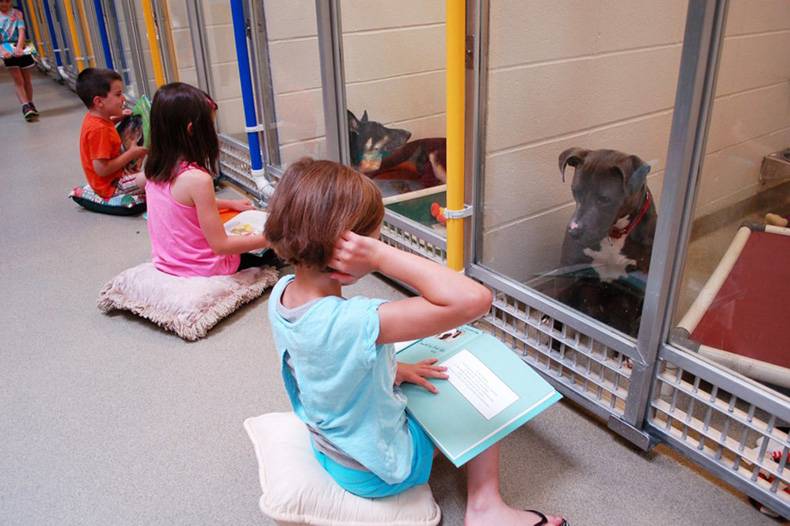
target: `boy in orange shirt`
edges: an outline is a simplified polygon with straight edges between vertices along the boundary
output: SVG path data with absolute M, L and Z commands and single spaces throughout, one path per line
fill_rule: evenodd
M 117 72 L 108 69 L 88 68 L 79 73 L 75 90 L 88 109 L 83 122 L 80 135 L 80 158 L 88 183 L 96 194 L 106 200 L 118 195 L 143 193 L 145 186 L 145 177 L 143 172 L 124 174 L 124 168 L 132 161 L 145 157 L 147 149 L 134 144 L 125 152 L 121 152 L 122 141 L 115 127 L 115 122 L 125 115 L 125 101 L 122 78 Z

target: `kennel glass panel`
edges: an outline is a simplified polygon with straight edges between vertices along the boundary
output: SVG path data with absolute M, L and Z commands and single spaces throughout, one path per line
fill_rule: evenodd
M 135 99 L 144 93 L 137 84 L 137 76 L 134 70 L 130 34 L 127 25 L 126 11 L 123 6 L 124 0 L 103 0 L 110 46 L 115 68 L 118 73 L 123 77 L 125 92 L 130 99 Z
M 283 168 L 302 157 L 326 158 L 325 131 L 321 76 L 317 32 L 315 1 L 302 0 L 287 2 L 272 0 L 264 0 L 263 5 L 266 33 L 265 45 L 269 60 L 271 86 L 261 86 L 261 89 L 271 89 L 274 109 L 271 115 L 266 116 L 266 126 L 275 127 L 280 159 L 276 167 Z M 267 163 L 274 164 L 272 159 L 266 159 Z
M 75 0 L 70 1 L 58 0 L 58 4 L 62 18 L 61 23 L 64 32 L 67 39 L 69 49 L 72 53 L 72 62 L 68 67 L 70 74 L 75 76 L 83 69 L 89 66 L 89 60 L 86 42 L 87 31 L 83 27 L 78 8 L 78 4 Z M 73 24 L 74 33 L 72 33 L 72 22 Z
M 39 28 L 39 41 L 35 42 L 36 46 L 40 52 L 40 57 L 41 61 L 47 69 L 53 68 L 56 63 L 55 56 L 53 48 L 46 15 L 44 11 L 44 7 L 40 0 L 33 1 L 34 7 L 32 14 L 25 13 L 26 17 L 25 24 L 32 24 L 28 19 L 35 15 Z
M 388 210 L 427 227 L 446 238 L 446 232 L 439 209 L 445 206 L 446 174 L 446 112 L 445 89 L 446 65 L 445 2 L 424 2 L 416 0 L 394 3 L 384 0 L 365 1 L 341 0 L 340 5 L 344 71 L 349 139 L 349 158 L 353 167 L 369 176 L 379 186 Z
M 482 266 L 558 301 L 633 338 L 639 328 L 673 110 L 688 2 L 609 2 L 603 10 L 599 4 L 527 2 L 493 0 L 489 3 L 487 68 L 484 72 L 485 118 L 481 121 L 483 146 L 480 156 L 482 205 L 477 260 Z M 563 331 L 562 323 L 555 320 L 553 330 Z
M 58 70 L 61 77 L 73 90 L 76 85 L 76 79 L 78 74 L 71 34 L 67 19 L 65 6 L 63 0 L 51 0 L 49 4 L 51 8 L 53 16 L 53 21 L 58 40 L 60 43 L 62 66 Z
M 145 21 L 143 4 L 151 1 L 149 0 L 132 0 L 134 14 L 136 21 L 136 28 L 139 36 L 140 44 L 140 54 L 142 61 L 143 74 L 148 91 L 152 96 L 158 88 L 156 81 L 147 25 Z M 154 39 L 157 41 L 165 36 L 159 34 L 160 30 L 158 26 L 158 21 L 155 21 L 155 32 Z
M 73 68 L 74 59 L 71 44 L 71 40 L 66 19 L 65 8 L 62 0 L 51 0 L 49 4 L 52 11 L 54 25 L 57 33 L 57 37 L 61 44 L 61 57 L 65 68 Z
M 219 108 L 217 114 L 217 129 L 220 134 L 231 137 L 237 142 L 247 145 L 248 139 L 245 130 L 245 121 L 240 80 L 235 47 L 231 8 L 226 0 L 201 0 L 202 27 L 193 29 L 202 32 L 205 48 L 204 48 L 206 68 L 210 88 L 207 90 L 217 103 Z M 191 74 L 196 75 L 193 69 Z
M 165 4 L 169 23 L 169 38 L 172 43 L 170 47 L 171 58 L 173 62 L 170 67 L 170 74 L 174 76 L 176 80 L 196 86 L 200 86 L 193 49 L 191 28 L 189 24 L 189 17 L 186 0 L 170 0 Z
M 783 314 L 790 299 L 790 231 L 787 227 L 790 211 L 790 64 L 786 56 L 790 45 L 790 8 L 786 2 L 761 3 L 731 2 L 727 16 L 709 132 L 694 204 L 694 217 L 682 279 L 675 305 L 671 344 L 697 354 L 719 367 L 725 367 L 786 394 L 790 392 L 790 332 Z

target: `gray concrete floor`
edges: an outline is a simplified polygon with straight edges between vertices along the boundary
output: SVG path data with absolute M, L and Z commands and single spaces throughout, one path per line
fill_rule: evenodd
M 0 70 L 0 142 L 2 146 L 0 256 L 0 525 L 238 525 L 271 524 L 257 509 L 259 490 L 254 453 L 241 426 L 245 417 L 288 409 L 265 313 L 266 295 L 219 324 L 203 341 L 188 344 L 142 320 L 126 314 L 102 315 L 95 306 L 99 288 L 117 273 L 150 257 L 144 219 L 105 216 L 86 212 L 65 197 L 69 189 L 83 180 L 78 157 L 78 136 L 84 109 L 73 92 L 38 73 L 35 77 L 35 100 L 42 113 L 40 123 L 24 123 L 7 72 Z M 769 525 L 775 522 L 753 510 L 744 497 L 697 470 L 662 446 L 643 454 L 607 430 L 605 425 L 564 401 L 504 440 L 501 484 L 506 499 L 515 505 L 564 513 L 574 525 Z M 430 481 L 447 525 L 461 524 L 464 502 L 464 475 L 440 460 Z M 388 298 L 401 297 L 401 293 L 376 277 L 367 277 L 352 292 Z

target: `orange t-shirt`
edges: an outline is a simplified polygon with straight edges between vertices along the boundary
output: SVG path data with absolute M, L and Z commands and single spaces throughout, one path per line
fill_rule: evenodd
M 116 190 L 116 182 L 123 176 L 123 169 L 119 169 L 116 173 L 105 177 L 99 176 L 93 168 L 93 160 L 112 160 L 121 154 L 122 141 L 113 123 L 109 120 L 87 113 L 83 121 L 80 136 L 80 159 L 88 182 L 95 193 L 105 199 L 112 197 Z

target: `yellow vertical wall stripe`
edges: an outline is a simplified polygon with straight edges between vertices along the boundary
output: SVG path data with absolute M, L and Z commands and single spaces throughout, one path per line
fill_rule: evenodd
M 87 50 L 87 58 L 90 66 L 95 67 L 96 63 L 94 50 L 90 34 L 91 29 L 88 21 L 84 4 L 84 0 L 75 0 L 77 3 L 78 12 L 85 41 Z
M 447 188 L 447 210 L 461 210 L 464 205 L 464 153 L 465 71 L 465 0 L 446 0 L 446 51 L 447 55 L 446 86 Z M 447 266 L 455 270 L 462 270 L 464 261 L 464 219 L 447 219 Z
M 78 37 L 74 15 L 73 5 L 71 0 L 63 0 L 64 7 L 66 12 L 67 23 L 71 37 L 74 55 L 76 62 L 78 72 L 83 70 L 85 66 L 84 61 L 84 57 L 82 51 L 80 42 Z
M 27 20 L 26 21 L 32 29 L 32 37 L 31 39 L 34 43 L 40 56 L 46 58 L 43 41 L 40 32 L 40 28 L 38 21 L 37 12 L 32 0 L 26 0 L 27 14 Z
M 40 17 L 41 24 L 39 26 L 42 47 L 45 47 L 49 41 L 44 39 L 49 39 L 50 37 L 44 33 L 47 29 L 44 24 L 45 24 L 45 15 L 43 7 L 42 0 L 31 0 L 35 2 L 36 10 Z M 48 53 L 51 48 L 50 44 L 50 48 L 46 49 L 45 52 L 42 56 L 44 57 L 48 56 Z M 54 50 L 52 50 L 52 51 L 54 55 Z
M 157 87 L 162 86 L 165 82 L 165 78 L 160 48 L 156 28 L 153 10 L 152 0 L 142 0 L 143 11 L 148 41 L 152 59 L 152 63 L 155 80 Z

